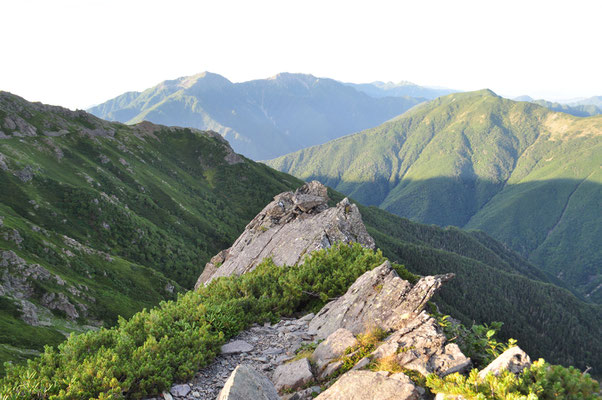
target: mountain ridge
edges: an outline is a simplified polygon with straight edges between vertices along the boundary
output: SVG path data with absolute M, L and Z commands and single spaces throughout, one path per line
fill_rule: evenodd
M 89 109 L 91 113 L 103 118 L 128 123 L 136 123 L 145 120 L 166 125 L 175 125 L 214 130 L 222 134 L 231 144 L 234 150 L 255 159 L 266 159 L 376 125 L 402 113 L 423 100 L 406 97 L 374 98 L 331 79 L 319 78 L 306 74 L 281 73 L 270 78 L 234 83 L 219 75 L 205 72 L 196 75 L 163 82 L 142 92 L 130 92 Z

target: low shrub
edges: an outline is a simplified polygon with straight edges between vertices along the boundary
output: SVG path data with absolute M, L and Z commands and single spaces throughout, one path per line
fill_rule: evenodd
M 57 347 L 46 347 L 44 353 L 24 366 L 6 364 L 7 374 L 0 382 L 0 400 L 16 399 L 108 399 L 139 398 L 155 394 L 167 388 L 175 381 L 188 379 L 200 368 L 211 362 L 225 341 L 253 323 L 277 319 L 282 316 L 319 309 L 330 299 L 342 295 L 360 275 L 386 261 L 381 252 L 366 249 L 357 244 L 349 245 L 340 244 L 311 254 L 302 265 L 290 267 L 278 267 L 269 259 L 265 260 L 253 271 L 242 276 L 217 279 L 206 287 L 180 295 L 176 301 L 163 302 L 154 309 L 141 311 L 128 320 L 120 319 L 115 327 L 72 336 Z M 403 267 L 396 265 L 396 269 L 404 273 Z
M 547 400 L 600 399 L 599 384 L 587 374 L 583 374 L 577 369 L 573 367 L 568 368 L 558 365 L 547 364 L 543 359 L 539 359 L 521 373 L 517 375 L 504 370 L 498 377 L 489 374 L 481 380 L 478 376 L 478 369 L 473 369 L 467 377 L 457 373 L 441 378 L 431 373 L 427 378 L 427 386 L 433 393 L 441 393 L 452 396 L 461 396 L 466 400 Z

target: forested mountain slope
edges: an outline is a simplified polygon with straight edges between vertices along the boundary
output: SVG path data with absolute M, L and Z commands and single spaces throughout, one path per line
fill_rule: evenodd
M 487 90 L 455 94 L 436 99 L 378 127 L 316 146 L 269 161 L 268 165 L 306 180 L 317 179 L 367 205 L 375 205 L 398 215 L 426 223 L 484 230 L 547 270 L 575 287 L 588 299 L 598 302 L 602 301 L 602 206 L 602 116 L 582 118 L 551 111 L 535 104 L 504 99 Z
M 231 243 L 257 211 L 277 193 L 299 184 L 296 179 L 236 155 L 219 134 L 181 128 L 169 128 L 146 123 L 130 126 L 104 121 L 82 111 L 73 112 L 62 108 L 31 103 L 5 92 L 0 92 L 0 251 L 1 282 L 0 291 L 0 360 L 15 359 L 16 354 L 27 356 L 23 351 L 42 348 L 44 344 L 62 342 L 65 333 L 89 329 L 91 325 L 113 324 L 119 315 L 127 317 L 166 298 L 173 298 L 176 292 L 192 287 L 205 262 L 214 254 Z
M 602 114 L 602 109 L 592 104 L 579 104 L 569 105 L 561 103 L 556 102 L 552 102 L 541 99 L 539 100 L 530 100 L 534 103 L 540 105 L 549 109 L 553 111 L 563 112 L 569 114 L 580 117 L 585 117 L 597 115 Z
M 231 144 L 235 151 L 253 159 L 268 159 L 378 125 L 383 122 L 400 114 L 424 100 L 406 96 L 400 97 L 374 98 L 334 80 L 314 77 L 310 75 L 283 73 L 270 78 L 238 83 L 233 83 L 218 74 L 205 73 L 163 82 L 142 92 L 129 92 L 90 109 L 91 113 L 101 118 L 129 123 L 136 123 L 146 120 L 156 123 L 214 130 L 222 134 Z
M 598 375 L 602 369 L 602 364 L 599 355 L 602 349 L 602 305 L 584 303 L 567 290 L 559 287 L 555 278 L 548 275 L 516 253 L 483 232 L 467 232 L 454 227 L 442 228 L 432 225 L 425 225 L 392 215 L 376 207 L 359 206 L 364 221 L 377 246 L 389 258 L 406 266 L 409 271 L 422 275 L 453 272 L 457 275 L 434 299 L 443 312 L 451 315 L 469 325 L 474 321 L 478 323 L 504 322 L 501 334 L 506 338 L 518 338 L 522 346 L 533 354 L 566 365 L 592 366 Z M 333 192 L 330 197 L 337 199 L 341 196 Z

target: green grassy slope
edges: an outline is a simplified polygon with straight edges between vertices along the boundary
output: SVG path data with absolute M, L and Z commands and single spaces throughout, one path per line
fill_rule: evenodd
M 113 324 L 119 315 L 127 317 L 145 307 L 156 305 L 161 300 L 174 297 L 176 292 L 192 287 L 206 262 L 221 249 L 229 246 L 248 222 L 276 194 L 300 185 L 295 178 L 235 155 L 219 135 L 189 129 L 167 128 L 146 123 L 132 127 L 100 120 L 88 114 L 31 103 L 7 93 L 0 93 L 0 129 L 7 138 L 0 140 L 0 266 L 9 273 L 0 280 L 0 339 L 2 360 L 19 358 L 27 350 L 41 350 L 44 344 L 57 344 L 68 332 L 90 329 L 90 325 Z M 47 295 L 63 295 L 79 314 L 71 319 L 61 309 L 54 309 Z M 31 325 L 23 322 L 24 308 L 32 308 L 39 318 Z M 36 263 L 50 273 L 50 278 L 32 276 Z M 5 260 L 14 253 L 18 261 Z
M 557 113 L 529 102 L 516 102 L 498 97 L 490 90 L 453 94 L 419 106 L 394 120 L 372 129 L 293 153 L 267 162 L 270 166 L 303 179 L 317 179 L 367 205 L 375 205 L 395 214 L 422 222 L 444 226 L 453 225 L 470 229 L 482 229 L 580 290 L 583 295 L 596 302 L 602 302 L 602 290 L 596 290 L 602 282 L 602 217 L 600 203 L 602 196 L 602 116 L 579 118 L 562 113 Z
M 377 125 L 409 109 L 424 100 L 410 97 L 374 98 L 336 81 L 329 79 L 317 78 L 310 75 L 283 73 L 271 78 L 238 83 L 232 83 L 220 75 L 209 73 L 201 74 L 165 82 L 141 92 L 130 92 L 92 108 L 88 111 L 99 117 L 129 123 L 136 123 L 145 120 L 156 123 L 214 130 L 221 133 L 231 144 L 235 151 L 255 159 L 267 159 Z

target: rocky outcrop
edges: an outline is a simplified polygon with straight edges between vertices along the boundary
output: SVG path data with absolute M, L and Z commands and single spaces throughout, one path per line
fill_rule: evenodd
M 391 374 L 383 371 L 379 372 L 365 371 L 350 371 L 344 375 L 338 380 L 327 390 L 315 398 L 321 400 L 394 400 L 417 400 L 422 397 L 416 387 L 406 375 L 402 373 Z
M 0 154 L 0 170 L 7 171 L 8 169 L 7 160 L 5 156 L 1 153 Z
M 455 372 L 461 372 L 471 367 L 471 360 L 463 355 L 457 345 L 448 342 L 445 336 L 441 331 L 436 320 L 427 314 L 423 312 L 418 315 L 408 319 L 375 350 L 372 356 L 375 359 L 393 359 L 395 363 L 404 368 L 415 370 L 424 375 L 435 373 L 442 376 Z
M 268 378 L 251 368 L 245 365 L 239 365 L 232 373 L 224 385 L 222 390 L 216 400 L 276 400 L 280 399 L 274 386 Z
M 486 377 L 486 375 L 490 373 L 498 377 L 505 369 L 514 374 L 518 374 L 531 365 L 531 359 L 520 347 L 516 346 L 507 350 L 499 356 L 485 368 L 479 372 L 478 376 L 482 379 Z
M 293 192 L 287 192 L 277 195 L 247 226 L 241 235 L 230 248 L 219 253 L 207 265 L 197 282 L 196 287 L 222 276 L 239 275 L 252 270 L 266 257 L 270 257 L 278 265 L 293 265 L 303 260 L 304 256 L 315 250 L 329 247 L 336 242 L 356 242 L 374 249 L 374 241 L 365 228 L 358 208 L 345 198 L 334 207 L 328 208 L 327 188 L 316 180 L 305 185 Z
M 399 277 L 388 261 L 380 266 L 362 275 L 348 290 L 345 295 L 323 307 L 310 324 L 310 332 L 317 334 L 317 338 L 326 338 L 336 330 L 340 328 L 346 328 L 356 335 L 376 327 L 386 330 L 394 330 L 404 325 L 421 311 L 427 302 L 441 286 L 445 282 L 452 278 L 453 274 L 422 277 L 417 284 L 413 285 Z
M 38 314 L 45 309 L 62 311 L 70 320 L 75 320 L 81 316 L 87 316 L 87 307 L 82 303 L 70 299 L 65 293 L 46 291 L 41 294 L 38 288 L 36 292 L 36 283 L 46 282 L 63 287 L 68 292 L 72 295 L 92 302 L 96 300 L 81 290 L 88 290 L 84 285 L 78 285 L 80 289 L 68 284 L 58 275 L 52 273 L 38 264 L 29 264 L 22 258 L 12 251 L 0 251 L 0 266 L 2 270 L 0 277 L 0 295 L 10 297 L 19 301 L 21 308 L 21 318 L 27 323 L 34 326 L 47 324 L 39 320 Z M 38 301 L 41 307 L 34 305 L 30 300 Z
M 424 375 L 435 373 L 442 376 L 455 372 L 463 371 L 471 366 L 471 360 L 464 356 L 457 345 L 448 343 L 436 320 L 422 310 L 427 302 L 446 281 L 452 278 L 453 274 L 423 277 L 414 285 L 400 278 L 388 262 L 362 275 L 348 290 L 345 295 L 327 304 L 310 322 L 309 333 L 314 334 L 320 339 L 327 338 L 318 347 L 312 356 L 321 378 L 327 377 L 341 367 L 340 357 L 346 351 L 342 346 L 353 347 L 354 336 L 377 328 L 391 332 L 369 357 L 374 360 L 387 359 L 404 368 L 415 370 Z M 369 363 L 368 359 L 362 363 Z

